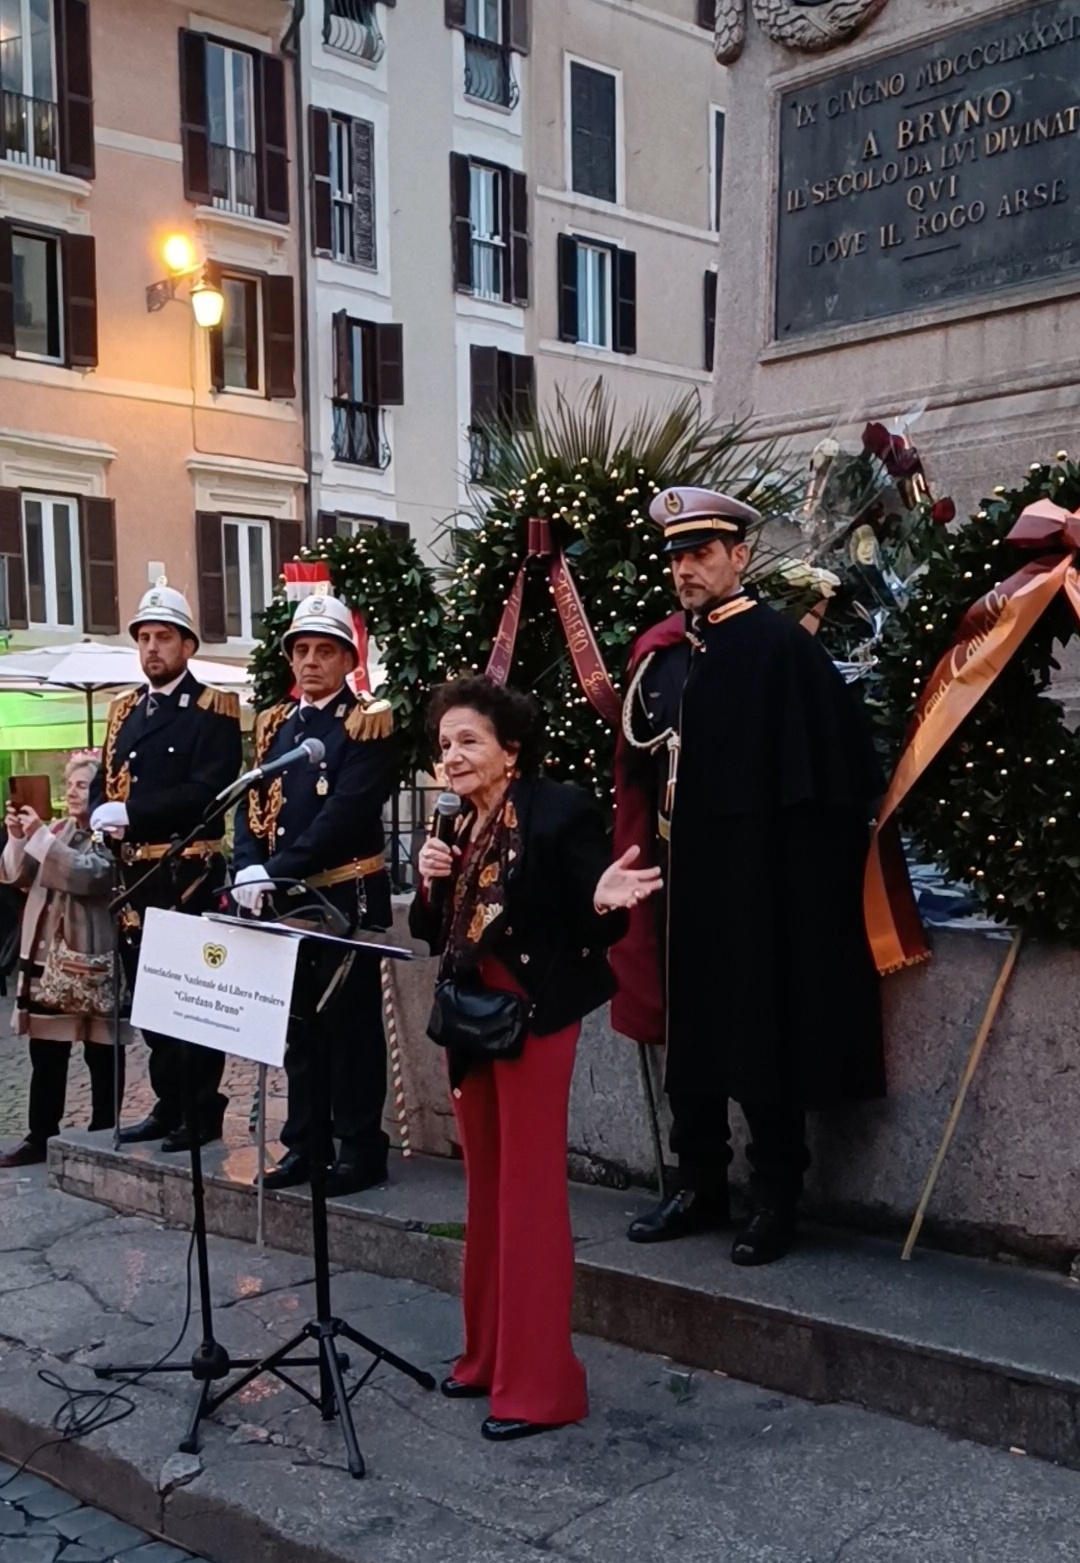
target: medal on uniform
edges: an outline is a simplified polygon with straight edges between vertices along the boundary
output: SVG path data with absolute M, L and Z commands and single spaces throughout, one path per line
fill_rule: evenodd
M 328 795 L 329 790 L 329 783 L 325 775 L 321 775 L 317 780 L 315 790 L 320 797 Z

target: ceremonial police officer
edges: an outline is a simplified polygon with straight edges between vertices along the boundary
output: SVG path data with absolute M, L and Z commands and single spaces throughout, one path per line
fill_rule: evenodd
M 389 881 L 384 860 L 382 809 L 397 779 L 389 703 L 353 694 L 346 680 L 358 663 L 350 611 L 337 598 L 315 594 L 299 603 L 283 644 L 300 697 L 261 712 L 256 729 L 256 764 L 264 765 L 310 738 L 321 740 L 325 754 L 317 765 L 299 764 L 250 788 L 237 813 L 234 899 L 250 911 L 259 911 L 270 881 L 298 881 L 322 892 L 342 913 L 350 930 L 388 928 L 391 920 Z M 326 1184 L 329 1195 L 356 1192 L 386 1179 L 388 1140 L 381 1127 L 386 1088 L 386 1058 L 378 960 L 364 957 L 354 962 L 328 1020 L 333 1130 L 340 1147 Z M 288 1112 L 281 1138 L 287 1153 L 264 1181 L 267 1188 L 288 1188 L 309 1179 L 308 1137 L 312 1112 L 309 1055 L 302 1022 L 294 1018 L 287 1039 Z M 315 982 L 314 963 L 302 951 L 297 973 L 297 1014 L 304 1012 L 301 984 Z M 288 910 L 288 888 L 278 892 L 277 907 Z
M 119 697 L 110 706 L 102 766 L 90 789 L 91 826 L 121 838 L 120 852 L 124 889 L 135 885 L 167 851 L 172 837 L 184 837 L 198 824 L 210 802 L 238 775 L 241 757 L 238 697 L 205 687 L 187 668 L 200 643 L 187 599 L 162 580 L 144 595 L 129 626 L 148 685 Z M 156 1097 L 148 1117 L 118 1135 L 125 1144 L 162 1138 L 164 1151 L 189 1149 L 193 1133 L 203 1145 L 220 1136 L 227 1099 L 219 1092 L 225 1054 L 151 1032 L 143 1032 L 150 1051 L 150 1081 Z M 153 906 L 198 915 L 210 907 L 226 877 L 220 821 L 210 824 L 177 859 L 135 890 L 120 913 L 122 955 L 130 985 L 134 981 L 144 910 Z

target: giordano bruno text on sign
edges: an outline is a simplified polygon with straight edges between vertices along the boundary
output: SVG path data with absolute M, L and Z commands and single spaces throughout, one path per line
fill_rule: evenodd
M 1080 279 L 1080 2 L 1061 0 L 984 21 L 959 33 L 781 97 L 779 208 L 777 242 L 776 331 L 777 338 L 868 320 L 1074 272 Z

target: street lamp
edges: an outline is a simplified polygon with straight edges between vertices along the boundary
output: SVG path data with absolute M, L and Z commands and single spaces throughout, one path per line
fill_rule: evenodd
M 146 291 L 146 307 L 149 312 L 157 312 L 176 297 L 179 283 L 190 279 L 189 296 L 196 323 L 205 329 L 211 329 L 220 325 L 223 317 L 225 300 L 221 290 L 206 278 L 204 264 L 198 260 L 195 246 L 187 236 L 177 232 L 166 239 L 162 248 L 163 258 L 170 274 L 167 278 L 149 285 Z

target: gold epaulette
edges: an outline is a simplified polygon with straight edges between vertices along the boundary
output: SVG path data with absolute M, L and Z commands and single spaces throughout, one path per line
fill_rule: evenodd
M 295 708 L 294 703 L 286 701 L 278 703 L 258 713 L 255 720 L 254 733 L 254 744 L 256 763 L 261 764 L 266 757 L 271 743 L 278 730 L 292 713 Z
M 239 696 L 234 692 L 215 689 L 206 687 L 196 703 L 201 710 L 213 710 L 216 714 L 238 721 L 240 716 Z
M 345 730 L 354 741 L 364 741 L 388 738 L 393 733 L 393 715 L 390 701 L 362 693 L 358 697 L 358 702 L 345 719 Z

